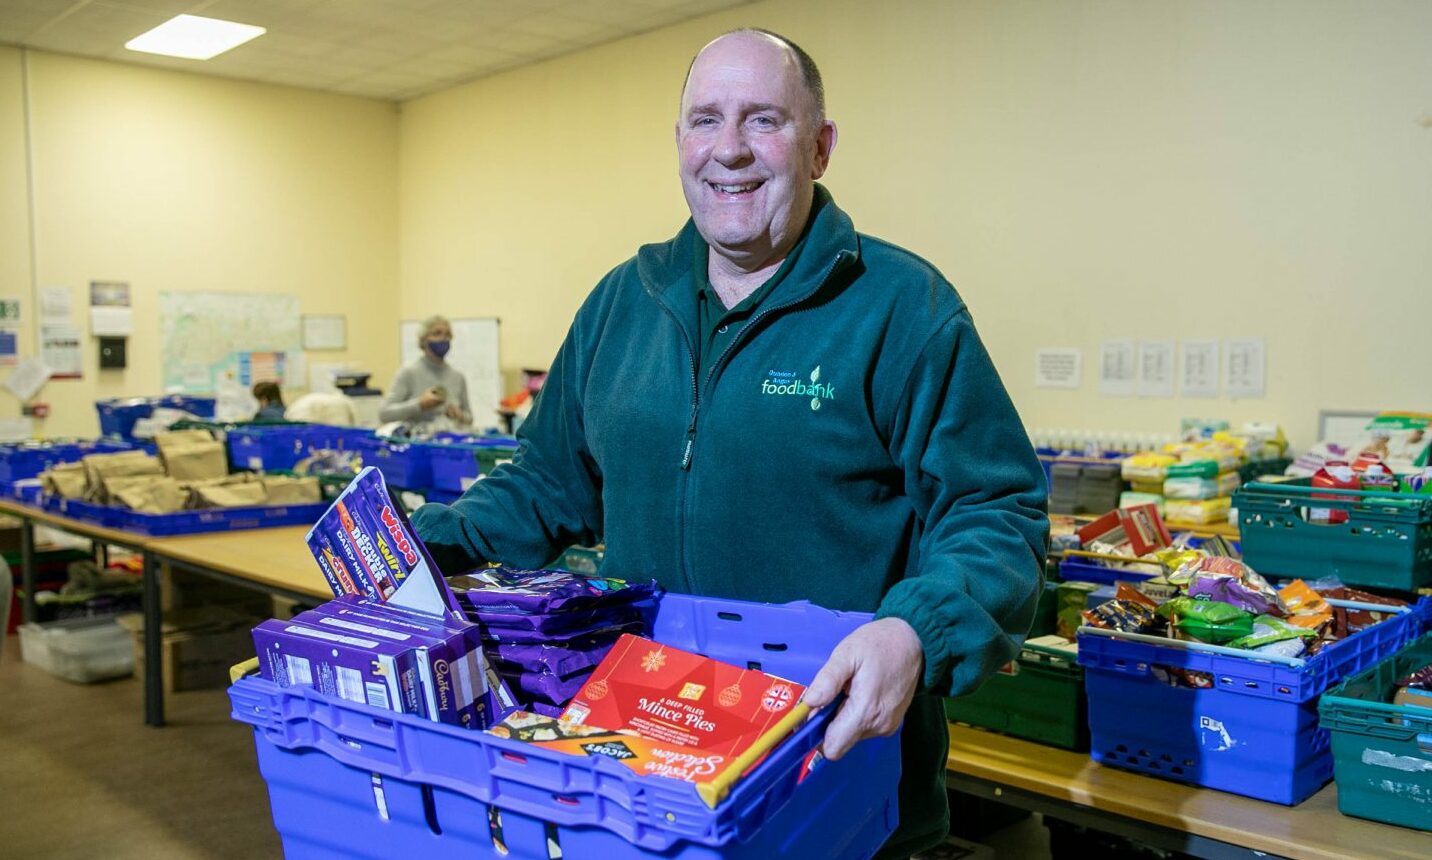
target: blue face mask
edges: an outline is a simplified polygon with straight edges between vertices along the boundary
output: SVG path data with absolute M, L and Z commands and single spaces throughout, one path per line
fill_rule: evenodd
M 443 358 L 448 354 L 451 344 L 450 340 L 431 340 L 427 342 L 427 349 L 435 356 L 439 358 Z

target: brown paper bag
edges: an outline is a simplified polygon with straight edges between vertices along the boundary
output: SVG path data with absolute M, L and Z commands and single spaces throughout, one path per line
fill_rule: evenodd
M 88 455 L 81 459 L 86 475 L 87 482 L 86 497 L 101 503 L 107 503 L 104 488 L 104 479 L 112 477 L 147 475 L 163 475 L 163 470 L 158 460 L 142 451 L 128 451 L 111 454 Z
M 262 484 L 257 482 L 249 482 L 240 484 L 199 486 L 191 489 L 191 505 L 197 508 L 220 508 L 258 506 L 265 504 L 265 492 Z
M 85 496 L 87 489 L 87 480 L 84 465 L 80 463 L 58 464 L 40 475 L 44 492 L 69 499 L 80 499 Z
M 164 467 L 169 476 L 179 481 L 222 477 L 228 474 L 228 459 L 224 444 L 217 441 L 205 430 L 185 430 L 157 434 L 155 438 Z
M 181 489 L 177 482 L 169 478 L 150 479 L 146 484 L 115 491 L 114 494 L 117 501 L 138 512 L 157 514 L 175 513 L 184 510 L 189 498 L 188 491 Z
M 291 505 L 315 503 L 321 501 L 321 493 L 317 478 L 307 477 L 266 476 L 261 480 L 266 492 L 268 505 Z

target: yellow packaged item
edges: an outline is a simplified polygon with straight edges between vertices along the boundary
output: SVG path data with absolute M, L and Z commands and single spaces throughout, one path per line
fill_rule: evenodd
M 1231 497 L 1225 496 L 1202 500 L 1185 500 L 1165 499 L 1165 518 L 1171 522 L 1201 524 L 1223 523 L 1227 521 L 1231 507 Z
M 1123 460 L 1121 467 L 1121 474 L 1124 480 L 1133 481 L 1162 481 L 1166 476 L 1168 467 L 1177 462 L 1177 458 L 1172 455 L 1154 452 L 1146 452 L 1133 455 Z

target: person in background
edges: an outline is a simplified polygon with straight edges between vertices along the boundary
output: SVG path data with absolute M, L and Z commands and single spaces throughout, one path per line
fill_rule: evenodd
M 472 420 L 465 379 L 461 372 L 445 363 L 452 341 L 451 323 L 444 316 L 434 315 L 423 322 L 419 337 L 422 356 L 399 371 L 380 411 L 380 420 L 384 423 L 402 421 L 411 429 L 435 430 L 470 426 Z
M 862 739 L 901 731 L 900 824 L 877 858 L 907 858 L 942 841 L 949 827 L 945 780 L 948 740 L 942 697 L 968 693 L 1017 655 L 1034 617 L 1048 535 L 1044 476 L 1026 433 L 960 295 L 933 265 L 894 245 L 862 233 L 820 184 L 836 142 L 836 125 L 826 118 L 820 74 L 811 58 L 786 38 L 764 31 L 740 29 L 715 39 L 690 65 L 674 130 L 679 173 L 691 218 L 671 241 L 647 245 L 604 277 L 581 306 L 519 436 L 519 452 L 451 504 L 419 507 L 412 522 L 442 571 L 455 575 L 488 560 L 530 568 L 571 545 L 605 540 L 604 574 L 631 580 L 655 579 L 674 592 L 777 603 L 808 599 L 832 609 L 875 613 L 836 647 L 804 696 L 812 708 L 838 707 L 821 743 L 827 759 L 839 759 Z
M 254 384 L 252 392 L 260 407 L 254 417 L 254 421 L 285 421 L 285 408 L 280 387 L 277 383 L 270 381 L 262 381 Z

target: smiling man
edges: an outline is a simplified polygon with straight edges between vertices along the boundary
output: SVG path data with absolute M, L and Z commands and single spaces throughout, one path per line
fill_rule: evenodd
M 675 131 L 681 182 L 692 218 L 671 241 L 644 247 L 605 277 L 581 307 L 522 432 L 520 453 L 450 506 L 426 505 L 413 522 L 444 571 L 453 575 L 488 560 L 539 566 L 569 544 L 605 540 L 607 576 L 657 580 L 673 591 L 768 602 L 808 600 L 833 609 L 875 612 L 875 618 L 841 642 L 807 691 L 806 702 L 821 708 L 847 693 L 823 740 L 824 754 L 835 760 L 864 738 L 903 730 L 899 828 L 879 856 L 903 858 L 938 842 L 949 827 L 943 778 L 948 741 L 940 696 L 969 692 L 1016 654 L 1034 614 L 1048 530 L 1042 470 L 961 298 L 935 268 L 907 251 L 862 234 L 817 181 L 825 172 L 837 140 L 815 63 L 791 41 L 763 30 L 736 30 L 699 51 L 688 72 Z

